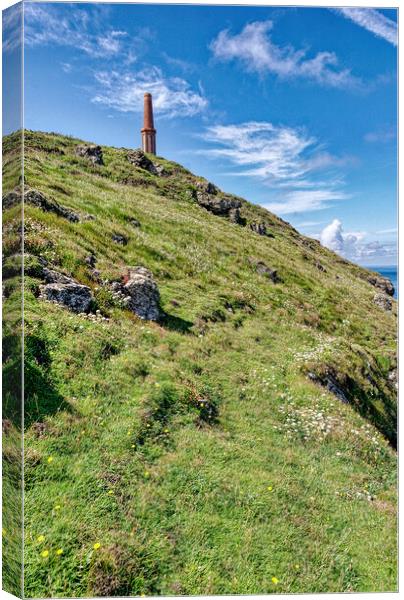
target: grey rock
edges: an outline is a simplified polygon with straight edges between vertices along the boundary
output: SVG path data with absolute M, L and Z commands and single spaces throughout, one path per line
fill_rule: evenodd
M 269 267 L 268 267 L 264 262 L 260 261 L 256 264 L 256 272 L 268 278 L 273 282 L 276 283 L 280 281 L 276 270 Z
M 94 268 L 95 268 L 97 260 L 95 255 L 93 254 L 91 254 L 84 259 L 84 261 L 89 267 Z
M 140 266 L 129 267 L 122 283 L 114 282 L 110 285 L 120 302 L 142 319 L 157 321 L 162 317 L 162 313 L 160 309 L 160 296 L 158 288 L 151 272 L 147 269 Z
M 123 245 L 127 245 L 128 241 L 128 238 L 121 234 L 117 234 L 117 233 L 112 235 L 112 240 L 118 244 Z
M 196 191 L 196 199 L 199 205 L 216 215 L 221 216 L 229 216 L 230 212 L 235 209 L 239 209 L 241 206 L 241 201 L 230 197 L 221 197 L 214 195 L 212 195 L 202 191 Z
M 149 159 L 141 149 L 135 149 L 137 150 L 131 151 L 127 154 L 127 158 L 130 163 L 139 168 L 141 168 L 155 175 L 160 175 L 156 167 L 153 162 Z
M 385 294 L 381 293 L 376 293 L 373 298 L 373 302 L 382 309 L 386 311 L 391 311 L 392 309 L 392 301 L 390 297 Z
M 63 284 L 74 283 L 74 280 L 70 277 L 60 272 L 44 267 L 43 270 L 43 277 L 46 283 L 50 284 L 51 283 L 59 283 Z
M 251 230 L 259 235 L 263 236 L 267 235 L 267 229 L 265 223 L 261 222 L 259 223 L 255 222 L 251 222 L 253 223 L 250 223 L 250 228 Z
M 103 155 L 101 146 L 97 145 L 78 145 L 75 150 L 76 155 L 82 157 L 87 158 L 92 164 L 97 165 L 104 165 L 103 159 Z
M 141 223 L 135 218 L 132 218 L 128 220 L 129 224 L 136 228 L 140 228 L 141 227 Z
M 321 378 L 314 373 L 309 371 L 308 376 L 314 382 L 318 383 L 326 388 L 345 404 L 349 404 L 349 399 L 345 391 L 333 375 L 329 373 Z
M 64 283 L 64 278 L 62 282 L 49 283 L 45 285 L 41 286 L 41 296 L 48 300 L 65 306 L 70 310 L 76 313 L 85 313 L 89 312 L 93 299 L 91 291 L 88 286 L 78 284 L 71 279 L 68 283 Z
M 4 210 L 16 205 L 21 202 L 21 200 L 22 196 L 21 191 L 16 189 L 17 190 L 13 190 L 6 194 L 2 196 L 2 209 Z
M 56 201 L 54 199 L 48 198 L 42 193 L 36 190 L 32 189 L 25 192 L 24 197 L 24 201 L 38 207 L 46 212 L 52 212 L 72 222 L 76 222 L 80 221 L 79 215 L 71 210 L 66 208 L 62 206 Z
M 367 281 L 372 285 L 377 288 L 381 290 L 390 296 L 394 296 L 395 289 L 391 281 L 387 278 L 374 274 L 368 275 L 362 276 Z
M 196 185 L 199 191 L 200 191 L 205 194 L 216 195 L 218 192 L 218 188 L 212 183 L 204 181 L 198 181 Z
M 228 217 L 231 222 L 237 224 L 241 224 L 243 223 L 243 219 L 241 217 L 239 208 L 233 208 L 229 210 Z

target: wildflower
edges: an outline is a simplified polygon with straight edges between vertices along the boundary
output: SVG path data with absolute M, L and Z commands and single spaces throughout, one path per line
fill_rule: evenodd
M 93 546 L 94 550 L 98 550 L 101 546 L 102 545 L 98 542 L 96 542 Z
M 63 553 L 63 549 L 60 548 L 56 550 L 56 554 L 59 555 L 61 555 Z
M 131 448 L 136 448 L 136 446 L 137 445 L 133 444 L 132 443 Z
M 167 434 L 170 432 L 168 431 L 170 430 L 166 429 L 165 428 L 164 433 L 168 433 Z
M 271 580 L 274 585 L 276 585 L 280 582 L 279 581 L 274 575 Z
M 300 565 L 298 564 L 293 565 L 295 566 L 295 569 L 298 569 L 296 570 L 300 569 Z
M 47 461 L 49 464 L 53 461 L 53 457 L 51 456 L 50 455 L 47 459 Z
M 128 436 L 131 435 L 132 432 L 129 430 L 127 433 Z
M 114 492 L 111 488 L 108 492 L 109 495 L 113 495 L 114 493 Z
M 38 536 L 37 539 L 38 542 L 43 542 L 45 540 L 45 536 L 41 534 L 41 535 Z
M 146 472 L 145 470 L 144 475 L 146 478 L 150 476 L 150 474 L 147 470 Z
M 41 556 L 44 558 L 48 557 L 49 553 L 49 551 L 47 550 L 45 550 L 41 552 Z
M 268 486 L 267 490 L 271 492 L 273 489 L 273 487 L 272 486 Z
M 61 509 L 61 505 L 60 504 L 56 504 L 58 505 L 55 505 L 54 510 L 59 510 Z

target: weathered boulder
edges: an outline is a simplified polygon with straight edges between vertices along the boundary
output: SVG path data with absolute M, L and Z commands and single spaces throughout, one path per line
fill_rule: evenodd
M 101 146 L 97 145 L 78 145 L 75 150 L 76 155 L 82 157 L 86 158 L 93 164 L 102 165 L 104 164 L 103 159 L 103 155 Z
M 36 190 L 32 189 L 25 192 L 24 197 L 25 202 L 36 206 L 46 212 L 52 212 L 59 216 L 64 218 L 72 222 L 76 222 L 80 221 L 79 215 L 73 211 L 62 206 L 56 201 L 54 199 L 48 198 L 42 193 Z
M 210 212 L 216 215 L 221 216 L 230 216 L 230 211 L 241 208 L 241 201 L 231 197 L 220 197 L 214 194 L 213 195 L 202 191 L 196 191 L 196 197 L 198 204 Z
M 391 311 L 392 309 L 392 301 L 390 297 L 383 293 L 379 293 L 374 294 L 373 302 L 382 309 L 386 311 Z
M 154 164 L 145 154 L 141 149 L 135 149 L 137 150 L 131 151 L 127 154 L 127 158 L 129 162 L 135 166 L 143 169 L 155 175 L 159 175 L 162 174 L 158 170 Z
M 87 286 L 79 284 L 71 278 L 61 273 L 44 268 L 45 285 L 40 286 L 41 297 L 53 302 L 60 304 L 77 313 L 84 313 L 89 312 L 93 299 L 91 289 Z
M 366 274 L 361 277 L 367 280 L 370 284 L 377 288 L 381 290 L 390 296 L 394 296 L 395 289 L 391 281 L 387 278 L 381 276 L 377 274 L 372 274 L 368 275 Z
M 263 236 L 267 235 L 267 229 L 265 223 L 261 222 L 257 223 L 258 222 L 254 222 L 250 223 L 250 228 L 251 230 L 259 235 Z
M 151 272 L 147 269 L 138 265 L 137 267 L 128 267 L 122 283 L 114 282 L 111 286 L 113 290 L 122 302 L 122 304 L 141 318 L 147 320 L 159 320 L 162 315 L 160 308 L 160 296 L 158 288 Z

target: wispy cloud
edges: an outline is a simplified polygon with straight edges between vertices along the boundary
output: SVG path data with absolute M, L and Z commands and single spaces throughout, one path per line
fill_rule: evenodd
M 267 208 L 279 214 L 287 214 L 318 210 L 328 207 L 331 202 L 348 198 L 348 194 L 341 189 L 343 181 L 336 168 L 348 163 L 348 159 L 336 157 L 325 151 L 323 146 L 303 128 L 295 128 L 274 125 L 268 122 L 249 122 L 236 125 L 220 125 L 208 127 L 202 136 L 204 140 L 216 146 L 199 152 L 216 160 L 221 159 L 238 168 L 232 175 L 257 178 L 273 191 L 274 200 L 264 204 Z
M 143 96 L 146 91 L 153 94 L 153 104 L 155 111 L 163 117 L 192 116 L 205 110 L 208 104 L 206 98 L 199 92 L 192 90 L 189 84 L 183 79 L 175 77 L 169 78 L 165 77 L 160 69 L 156 67 L 151 67 L 135 73 L 124 73 L 116 71 L 101 71 L 96 73 L 96 79 L 99 89 L 91 101 L 122 112 L 141 112 L 143 108 Z
M 339 8 L 335 10 L 346 18 L 350 20 L 374 34 L 376 36 L 386 40 L 392 45 L 397 46 L 398 32 L 397 23 L 376 10 L 371 8 L 360 8 L 348 7 L 346 8 Z
M 70 46 L 82 51 L 88 55 L 95 58 L 115 56 L 121 51 L 121 38 L 127 34 L 125 32 L 102 28 L 97 23 L 97 19 L 92 19 L 88 11 L 81 8 L 69 8 L 68 12 L 59 6 L 41 5 L 34 3 L 27 3 L 24 10 L 24 38 L 27 46 L 49 45 Z
M 3 42 L 3 50 L 5 53 L 9 53 L 21 48 L 21 35 L 22 13 L 22 9 L 20 4 L 16 4 L 3 11 L 2 20 Z
M 283 79 L 289 79 L 302 78 L 314 81 L 322 85 L 337 88 L 359 88 L 363 85 L 360 79 L 352 75 L 349 69 L 339 69 L 338 64 L 338 58 L 334 52 L 324 51 L 318 53 L 311 57 L 307 57 L 307 51 L 303 49 L 296 50 L 291 46 L 278 46 L 273 42 L 269 33 L 273 27 L 273 21 L 268 20 L 248 23 L 239 34 L 232 35 L 229 30 L 222 30 L 211 44 L 210 48 L 217 59 L 223 61 L 239 60 L 247 71 L 254 72 L 261 74 L 272 73 Z
M 391 128 L 386 128 L 384 129 L 379 129 L 379 130 L 367 133 L 364 137 L 364 141 L 371 143 L 386 143 L 395 139 L 396 137 L 396 133 L 395 129 Z

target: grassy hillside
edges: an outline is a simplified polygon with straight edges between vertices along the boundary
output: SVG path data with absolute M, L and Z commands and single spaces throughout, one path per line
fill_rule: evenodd
M 207 211 L 194 200 L 199 179 L 179 165 L 157 158 L 165 173 L 159 177 L 129 163 L 126 149 L 103 147 L 104 165 L 93 165 L 73 151 L 81 141 L 53 134 L 25 132 L 25 185 L 80 216 L 78 223 L 30 204 L 25 204 L 25 350 L 26 354 L 25 455 L 25 594 L 31 597 L 105 595 L 233 594 L 396 590 L 396 399 L 391 374 L 396 366 L 396 305 L 388 312 L 373 302 L 377 289 L 367 281 L 370 273 L 338 257 L 266 210 L 243 201 L 240 211 L 244 226 Z M 164 318 L 157 322 L 142 321 L 115 302 L 107 283 L 120 277 L 128 265 L 150 268 L 159 287 Z M 47 265 L 92 288 L 98 317 L 78 315 L 39 297 L 41 265 Z M 6 258 L 6 295 L 16 294 L 12 256 Z M 276 284 L 256 270 L 259 261 L 278 272 Z M 265 222 L 268 235 L 262 237 L 250 229 L 251 222 Z M 96 280 L 86 258 L 93 253 L 103 284 Z M 5 223 L 12 222 L 13 207 L 3 214 Z M 115 235 L 124 236 L 126 246 L 112 240 Z M 12 137 L 5 140 L 6 151 L 12 152 Z

